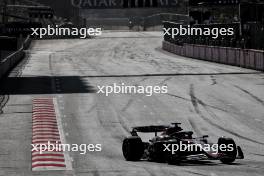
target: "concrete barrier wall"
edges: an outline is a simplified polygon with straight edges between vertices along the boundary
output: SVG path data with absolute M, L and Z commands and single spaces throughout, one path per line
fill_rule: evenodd
M 263 72 L 264 64 L 264 58 L 263 60 L 264 56 L 264 51 L 256 51 L 255 54 L 255 60 L 256 68 L 255 66 L 256 70 L 262 70 Z
M 199 49 L 197 45 L 193 45 L 193 57 L 195 58 L 199 58 Z
M 28 36 L 23 43 L 23 48 L 24 50 L 28 49 L 31 43 L 32 38 L 31 40 L 30 36 Z
M 217 47 L 213 46 L 215 47 L 212 47 L 212 58 L 208 60 L 210 61 L 217 62 L 219 62 L 220 58 L 220 53 Z
M 10 60 L 9 59 L 5 60 L 7 59 L 0 61 L 0 78 L 1 78 L 9 71 L 10 67 Z
M 237 66 L 244 67 L 246 67 L 245 62 L 246 49 L 245 51 L 241 50 L 239 52 L 239 56 L 237 64 Z
M 255 52 L 253 51 L 249 51 L 248 60 L 248 64 L 247 64 L 249 68 L 255 68 Z
M 239 66 L 239 60 L 241 56 L 240 55 L 240 49 L 236 48 L 235 50 L 236 54 L 235 57 L 236 55 L 235 65 L 238 66 Z
M 229 48 L 231 49 L 227 49 L 227 62 L 226 63 L 230 65 L 236 65 L 236 60 L 237 56 L 236 55 L 236 50 L 238 49 L 234 48 Z
M 26 50 L 29 46 L 31 42 L 31 39 L 28 37 L 27 37 L 22 44 L 18 50 L 9 55 L 2 59 L 0 59 L 0 79 L 10 71 L 18 62 L 22 60 L 25 54 L 24 51 L 25 48 Z
M 213 47 L 205 47 L 205 55 L 204 59 L 208 61 L 210 61 L 212 59 L 212 55 Z
M 225 64 L 227 63 L 227 59 L 228 55 L 227 57 L 227 51 L 228 49 L 224 47 L 218 47 L 217 50 L 219 50 L 219 62 Z
M 204 45 L 184 44 L 184 46 L 180 46 L 166 41 L 163 41 L 163 46 L 162 46 L 164 50 L 183 56 L 188 57 L 215 62 L 247 68 L 253 69 L 261 71 L 264 71 L 264 51 L 235 48 L 228 47 L 208 46 Z

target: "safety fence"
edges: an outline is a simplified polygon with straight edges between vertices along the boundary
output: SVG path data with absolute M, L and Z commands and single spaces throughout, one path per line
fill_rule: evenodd
M 228 47 L 264 50 L 264 25 L 256 22 L 249 22 L 241 24 L 237 22 L 235 23 L 223 23 L 201 24 L 187 25 L 182 23 L 170 21 L 163 21 L 163 27 L 167 29 L 179 28 L 182 27 L 186 29 L 190 28 L 203 29 L 210 29 L 212 35 L 178 35 L 173 38 L 169 35 L 164 35 L 164 40 L 179 45 L 183 45 L 184 43 L 202 45 Z M 223 28 L 228 29 L 233 29 L 233 35 L 220 35 L 216 36 L 213 31 L 214 30 L 219 29 Z
M 192 44 L 205 45 L 216 46 L 229 47 L 233 47 L 244 48 L 245 46 L 245 39 L 240 37 L 240 29 L 239 31 L 240 24 L 238 23 L 222 24 L 198 24 L 192 25 L 192 26 L 180 23 L 176 23 L 171 21 L 163 21 L 163 25 L 165 29 L 177 29 L 184 28 L 189 31 L 191 29 L 189 28 L 197 29 L 193 31 L 195 32 L 194 33 L 201 30 L 201 31 L 205 31 L 205 29 L 209 30 L 211 34 L 205 35 L 196 34 L 190 35 L 190 34 L 186 32 L 186 34 L 182 35 L 178 35 L 174 37 L 170 35 L 165 34 L 164 36 L 164 40 L 178 45 L 182 45 L 185 43 Z M 233 29 L 233 35 L 220 35 L 219 32 L 220 29 L 227 29 L 229 28 Z M 219 30 L 216 33 L 215 29 Z
M 214 62 L 230 65 L 236 66 L 263 71 L 264 71 L 264 51 L 262 50 L 245 49 L 228 47 L 212 46 L 203 45 L 189 44 L 178 45 L 167 41 L 163 41 L 162 48 L 165 50 L 178 55 L 197 59 Z

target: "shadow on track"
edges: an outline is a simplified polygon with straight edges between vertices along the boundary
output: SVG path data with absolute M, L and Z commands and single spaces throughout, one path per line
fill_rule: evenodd
M 57 76 L 53 77 L 48 76 L 44 76 L 42 77 L 9 77 L 5 78 L 0 81 L 0 95 L 17 95 L 38 94 L 62 94 L 83 93 L 92 93 L 96 92 L 93 86 L 89 85 L 86 80 L 85 82 L 78 76 Z
M 215 161 L 217 162 L 207 161 L 190 161 L 186 162 L 183 162 L 177 165 L 180 166 L 210 166 L 225 165 L 232 165 L 237 166 L 242 165 L 244 164 L 238 163 L 236 163 L 224 164 L 219 161 L 220 162 Z
M 227 165 L 231 165 L 236 166 L 245 165 L 237 162 L 228 164 L 224 164 L 219 161 L 202 160 L 194 161 L 182 161 L 181 163 L 175 164 L 168 164 L 165 162 L 158 162 L 150 161 L 146 161 L 142 160 L 144 161 L 132 162 L 135 163 L 139 163 L 143 162 L 145 164 L 151 163 L 153 166 L 153 164 L 156 165 L 164 164 L 167 165 L 165 164 L 172 166 L 214 166 Z
M 203 76 L 220 75 L 261 75 L 264 73 L 256 71 L 251 71 L 253 72 L 229 72 L 211 73 L 166 73 L 148 74 L 136 74 L 126 75 L 128 74 L 120 75 L 96 75 L 86 76 L 82 76 L 80 77 L 87 78 L 105 78 L 126 77 L 154 77 L 171 76 Z

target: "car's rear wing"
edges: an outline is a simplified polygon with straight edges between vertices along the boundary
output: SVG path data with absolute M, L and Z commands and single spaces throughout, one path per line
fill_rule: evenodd
M 179 125 L 182 123 L 170 123 L 174 126 L 168 125 L 159 125 L 143 126 L 133 127 L 131 132 L 132 136 L 137 136 L 137 132 L 146 133 L 155 133 L 155 135 L 156 137 L 158 132 L 163 132 L 170 128 L 177 128 L 180 132 L 182 129 Z
M 155 126 L 145 126 L 133 127 L 132 131 L 146 133 L 157 132 L 161 132 L 167 129 L 168 127 L 169 129 L 169 126 L 159 125 Z
M 158 126 L 143 126 L 133 127 L 131 132 L 132 136 L 137 136 L 137 132 L 146 133 L 155 133 L 155 136 L 158 132 L 162 132 L 164 131 L 171 126 L 160 125 L 156 125 Z

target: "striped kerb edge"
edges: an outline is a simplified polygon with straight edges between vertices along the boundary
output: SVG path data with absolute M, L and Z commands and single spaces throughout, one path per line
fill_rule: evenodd
M 61 136 L 60 134 L 62 133 L 59 128 L 55 104 L 56 99 L 50 98 L 37 98 L 33 100 L 32 128 L 32 144 L 40 150 L 40 144 L 44 145 L 45 144 L 48 148 L 48 143 L 53 144 L 58 144 L 62 143 Z M 57 150 L 50 147 L 50 150 L 47 149 L 45 150 L 45 147 L 42 147 L 44 150 L 41 154 L 40 151 L 34 150 L 32 145 L 32 171 L 58 170 L 66 170 L 65 154 L 57 148 Z

